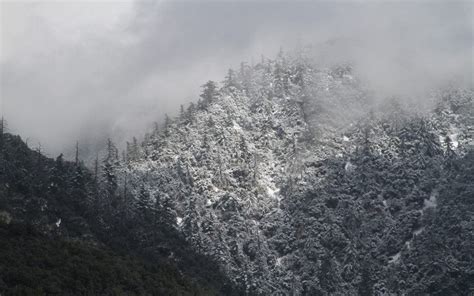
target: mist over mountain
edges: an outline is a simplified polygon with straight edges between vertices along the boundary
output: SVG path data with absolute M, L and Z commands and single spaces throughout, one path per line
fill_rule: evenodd
M 472 290 L 474 237 L 473 218 L 474 119 L 473 90 L 451 86 L 438 89 L 422 101 L 380 100 L 356 75 L 350 63 L 320 69 L 303 50 L 294 54 L 279 53 L 275 59 L 264 59 L 252 66 L 242 62 L 239 69 L 229 70 L 221 86 L 212 81 L 204 83 L 199 101 L 180 108 L 179 116 L 167 117 L 141 140 L 131 139 L 122 153 L 110 138 L 105 149 L 90 169 L 84 166 L 77 148 L 75 163 L 66 163 L 61 155 L 54 161 L 32 151 L 17 137 L 2 133 L 2 227 L 8 246 L 29 239 L 33 231 L 54 250 L 56 240 L 79 242 L 81 250 L 100 246 L 110 253 L 111 261 L 122 260 L 119 254 L 131 254 L 135 265 L 127 265 L 127 272 L 145 272 L 151 281 L 130 280 L 135 289 L 110 276 L 101 286 L 90 285 L 88 277 L 74 284 L 73 293 L 115 290 L 139 295 L 148 291 L 161 291 L 167 295 L 174 289 L 200 295 L 467 295 Z M 49 279 L 39 286 L 25 274 L 30 258 L 17 269 L 5 268 L 2 290 L 8 294 L 17 291 L 66 291 L 63 280 Z M 139 267 L 143 259 L 155 266 L 167 266 L 158 270 Z M 87 258 L 85 264 L 102 264 L 98 258 Z M 108 269 L 123 271 L 124 267 L 106 264 Z M 33 275 L 48 271 L 48 267 L 40 267 Z M 33 230 L 14 230 L 24 225 Z M 10 247 L 6 254 L 17 256 Z M 70 262 L 66 254 L 61 261 Z
M 419 101 L 430 90 L 449 80 L 462 84 L 472 83 L 472 5 L 471 1 L 425 2 L 376 2 L 264 1 L 221 2 L 215 1 L 160 1 L 156 3 L 141 1 L 119 2 L 14 2 L 1 2 L 1 79 L 0 84 L 1 112 L 8 120 L 12 130 L 23 135 L 35 147 L 39 142 L 51 157 L 63 152 L 72 160 L 76 141 L 81 142 L 85 154 L 87 146 L 93 158 L 97 149 L 104 146 L 103 138 L 112 137 L 123 146 L 125 140 L 143 133 L 155 121 L 162 121 L 166 113 L 176 116 L 179 105 L 198 100 L 201 85 L 208 79 L 220 82 L 229 68 L 238 68 L 241 61 L 258 63 L 262 56 L 274 57 L 282 46 L 287 53 L 310 43 L 314 49 L 313 59 L 323 66 L 345 63 L 353 64 L 358 77 L 370 86 L 379 99 L 396 96 Z
M 467 2 L 395 3 L 350 2 L 346 3 L 249 1 L 243 2 L 125 2 L 110 9 L 112 3 L 2 3 L 2 16 L 10 26 L 2 29 L 2 112 L 0 132 L 0 295 L 255 295 L 471 295 L 474 291 L 474 94 L 472 74 L 472 4 Z M 86 18 L 73 19 L 77 12 L 88 13 Z

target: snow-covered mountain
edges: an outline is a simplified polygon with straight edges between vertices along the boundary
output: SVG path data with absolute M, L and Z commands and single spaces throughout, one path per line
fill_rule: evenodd
M 121 156 L 111 139 L 91 170 L 82 163 L 78 146 L 75 162 L 66 162 L 61 154 L 54 160 L 32 150 L 18 137 L 5 132 L 4 120 L 0 124 L 0 293 L 87 294 L 176 295 L 469 295 L 474 289 L 474 90 L 451 86 L 433 90 L 429 96 L 409 98 L 381 98 L 360 79 L 350 64 L 320 68 L 303 54 L 287 55 L 280 53 L 275 60 L 263 60 L 254 66 L 243 63 L 238 71 L 230 70 L 224 81 L 204 83 L 200 100 L 180 110 L 179 117 L 168 118 L 140 141 L 133 139 Z
M 199 102 L 181 110 L 177 118 L 168 118 L 141 142 L 129 142 L 123 164 L 115 164 L 120 186 L 131 198 L 128 204 L 164 214 L 170 226 L 179 230 L 198 252 L 215 259 L 229 278 L 249 295 L 436 295 L 461 295 L 472 289 L 474 248 L 473 194 L 472 183 L 474 124 L 473 91 L 450 88 L 434 92 L 424 100 L 432 103 L 430 109 L 419 109 L 417 104 L 402 103 L 397 99 L 379 99 L 355 76 L 350 65 L 319 68 L 303 57 L 279 54 L 275 60 L 266 60 L 251 66 L 243 63 L 238 71 L 230 70 L 224 81 L 218 84 L 211 81 L 205 84 Z

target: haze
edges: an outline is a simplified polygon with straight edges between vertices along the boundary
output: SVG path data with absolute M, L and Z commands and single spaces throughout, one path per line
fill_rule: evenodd
M 28 139 L 30 146 L 41 144 L 50 156 L 71 151 L 76 141 L 80 141 L 84 150 L 93 150 L 110 135 L 120 143 L 134 135 L 142 135 L 153 121 L 160 121 L 166 113 L 175 114 L 180 105 L 197 100 L 201 85 L 210 79 L 221 81 L 229 67 L 237 67 L 241 61 L 258 61 L 261 54 L 272 58 L 282 46 L 285 51 L 304 44 L 313 44 L 319 62 L 325 65 L 349 60 L 356 65 L 357 72 L 381 98 L 394 95 L 422 99 L 430 89 L 448 81 L 471 85 L 473 64 L 473 2 L 376 2 L 256 1 L 222 2 L 184 1 L 136 2 L 42 2 L 1 2 L 1 45 L 0 60 L 1 114 L 7 119 L 10 131 Z

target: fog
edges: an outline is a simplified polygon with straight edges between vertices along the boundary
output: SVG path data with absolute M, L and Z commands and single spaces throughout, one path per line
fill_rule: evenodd
M 142 135 L 153 121 L 160 121 L 166 113 L 175 114 L 181 104 L 197 100 L 201 85 L 210 79 L 221 81 L 229 67 L 237 67 L 241 61 L 259 61 L 261 54 L 272 58 L 280 48 L 290 50 L 301 45 L 312 44 L 317 62 L 325 65 L 346 61 L 354 64 L 357 73 L 381 99 L 393 95 L 421 100 L 429 90 L 451 80 L 469 86 L 473 80 L 473 2 L 446 1 L 384 2 L 346 1 L 342 2 L 302 1 L 255 1 L 220 1 L 98 2 L 94 1 L 74 2 L 0 2 L 1 12 L 0 79 L 1 113 L 8 120 L 9 130 L 28 140 L 30 146 L 42 145 L 49 156 L 71 151 L 76 141 L 80 141 L 82 149 L 95 149 L 108 135 L 121 142 L 134 135 Z

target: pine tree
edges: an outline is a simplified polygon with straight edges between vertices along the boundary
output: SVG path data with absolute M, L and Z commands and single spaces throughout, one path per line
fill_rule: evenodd
M 216 99 L 218 95 L 216 82 L 212 81 L 208 81 L 202 86 L 203 90 L 200 96 L 202 99 L 201 105 L 203 109 L 207 110 L 208 106 Z
M 64 190 L 66 187 L 66 169 L 64 163 L 63 154 L 61 153 L 56 159 L 52 170 L 51 173 L 49 189 L 51 193 L 61 198 L 65 198 L 66 193 Z
M 162 144 L 160 131 L 159 126 L 157 122 L 154 122 L 153 129 L 153 130 L 150 136 L 149 143 L 147 147 L 145 147 L 146 154 L 150 156 L 152 160 L 157 160 L 159 157 L 159 151 L 161 147 Z
M 190 123 L 194 122 L 195 118 L 196 106 L 193 102 L 191 102 L 188 107 L 188 108 L 186 112 L 186 123 Z
M 238 88 L 239 85 L 238 84 L 234 70 L 230 69 L 229 68 L 227 76 L 225 78 L 224 83 L 224 87 L 229 89 L 232 88 Z
M 451 168 L 456 167 L 455 165 L 456 153 L 453 148 L 453 146 L 451 138 L 448 136 L 446 136 L 444 142 L 446 147 L 445 151 L 444 156 L 445 167 L 448 169 L 453 169 Z
M 241 135 L 240 138 L 239 145 L 240 159 L 243 163 L 247 163 L 250 157 L 250 153 L 249 152 L 247 143 L 243 135 Z
M 172 229 L 176 227 L 176 220 L 177 216 L 173 200 L 167 195 L 165 195 L 161 200 L 160 211 L 159 215 L 160 221 L 161 224 L 165 227 L 169 229 Z
M 372 296 L 373 294 L 373 283 L 371 278 L 369 266 L 368 266 L 366 262 L 362 267 L 361 276 L 360 283 L 359 281 L 358 288 L 358 294 L 361 295 L 368 296 Z
M 75 165 L 77 166 L 79 163 L 79 143 L 80 142 L 76 141 L 75 154 Z
M 110 203 L 116 205 L 117 200 L 116 199 L 116 195 L 118 187 L 118 171 L 120 163 L 119 164 L 118 150 L 110 138 L 107 140 L 107 144 L 105 157 L 102 161 L 102 178 L 101 183 L 103 187 L 103 197 L 106 203 Z
M 333 260 L 329 254 L 326 254 L 322 259 L 321 265 L 318 278 L 320 283 L 320 286 L 322 290 L 329 294 L 334 293 L 336 290 L 335 276 L 334 274 L 335 272 L 333 266 Z
M 137 198 L 137 207 L 138 215 L 147 222 L 149 222 L 152 217 L 150 208 L 152 207 L 152 200 L 150 194 L 150 192 L 145 188 L 144 183 L 142 183 L 139 190 Z
M 169 116 L 167 115 L 169 114 L 165 114 L 164 124 L 163 128 L 164 136 L 168 137 L 170 134 L 171 120 Z
M 126 158 L 128 163 L 133 162 L 135 162 L 139 160 L 141 155 L 140 154 L 140 145 L 139 145 L 137 140 L 134 136 L 131 143 L 127 142 L 126 145 Z
M 288 95 L 289 91 L 289 79 L 288 66 L 282 49 L 280 49 L 275 66 L 273 77 L 273 89 L 275 97 L 283 97 Z
M 425 119 L 421 119 L 417 122 L 418 128 L 416 135 L 419 140 L 417 149 L 422 149 L 427 157 L 432 157 L 438 155 L 442 152 L 438 141 L 436 136 L 430 131 L 427 121 Z
M 87 177 L 86 179 L 87 170 L 80 164 L 75 166 L 72 178 L 71 186 L 72 190 L 71 194 L 74 199 L 76 203 L 82 209 L 80 210 L 85 210 L 87 205 L 92 205 L 92 201 L 90 200 L 90 196 L 87 189 Z
M 201 219 L 198 209 L 197 204 L 197 197 L 195 194 L 191 194 L 187 203 L 184 215 L 183 222 L 183 232 L 186 236 L 191 242 L 199 251 L 203 251 L 201 244 L 200 234 L 202 231 L 199 226 Z

